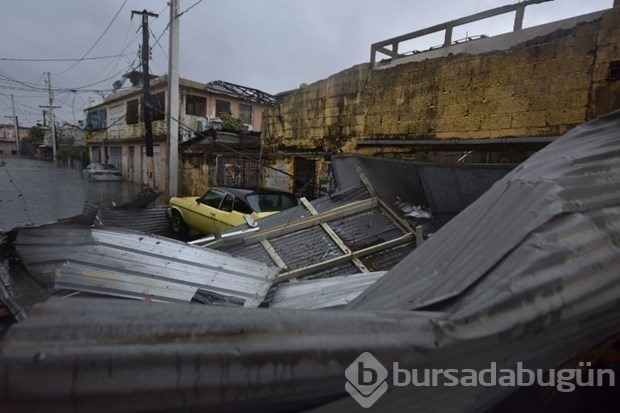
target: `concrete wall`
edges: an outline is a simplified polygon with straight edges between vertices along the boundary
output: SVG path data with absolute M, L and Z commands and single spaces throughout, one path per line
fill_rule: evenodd
M 407 63 L 381 70 L 371 70 L 368 64 L 358 65 L 284 96 L 281 106 L 265 112 L 263 119 L 263 135 L 267 150 L 346 152 L 356 152 L 356 141 L 363 139 L 429 139 L 549 136 L 560 135 L 580 123 L 620 107 L 620 81 L 609 78 L 611 63 L 620 60 L 620 9 L 612 9 L 593 21 L 578 24 L 571 29 L 560 29 L 509 48 L 475 55 L 461 54 Z
M 204 155 L 200 153 L 194 154 L 182 154 L 179 168 L 179 192 L 180 196 L 199 196 L 205 193 L 207 189 L 212 185 L 215 172 L 215 166 L 213 162 L 209 162 L 205 159 Z

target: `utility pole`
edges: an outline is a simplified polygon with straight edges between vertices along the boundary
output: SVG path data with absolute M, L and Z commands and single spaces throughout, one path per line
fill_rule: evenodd
M 14 123 L 14 128 L 16 143 L 18 155 L 20 152 L 20 142 L 19 129 L 18 118 L 16 115 L 16 113 L 14 95 L 11 95 L 12 109 L 12 115 Z
M 49 99 L 49 105 L 45 106 L 40 105 L 39 107 L 49 109 L 50 117 L 51 130 L 52 140 L 52 152 L 53 162 L 56 163 L 56 156 L 57 152 L 56 141 L 56 133 L 55 126 L 54 111 L 53 113 L 54 108 L 60 108 L 60 106 L 53 106 L 53 95 L 51 83 L 51 73 L 47 71 L 47 79 Z
M 149 65 L 150 53 L 149 40 L 148 17 L 158 17 L 158 15 L 144 10 L 142 12 L 132 11 L 132 16 L 138 14 L 142 16 L 142 47 L 141 54 L 143 78 L 142 101 L 143 116 L 145 127 L 145 133 L 146 169 L 147 181 L 146 186 L 150 188 L 155 188 L 154 176 L 153 145 L 152 120 L 152 116 L 150 92 Z
M 20 142 L 19 131 L 18 118 L 16 115 L 16 113 L 14 95 L 11 95 L 12 109 L 12 116 L 4 116 L 7 118 L 11 118 L 13 121 L 15 138 L 16 140 L 17 153 L 19 154 L 20 150 Z
M 179 109 L 180 104 L 179 99 L 179 74 L 178 70 L 179 54 L 179 0 L 171 0 L 170 5 L 169 49 L 168 86 L 169 103 L 167 107 L 168 119 L 168 160 L 169 166 L 168 171 L 169 193 L 169 197 L 173 197 L 177 196 L 178 188 L 178 173 L 179 167 L 178 163 Z

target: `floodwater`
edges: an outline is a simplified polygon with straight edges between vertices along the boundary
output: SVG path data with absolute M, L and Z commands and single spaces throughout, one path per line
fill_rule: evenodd
M 82 177 L 79 170 L 55 165 L 51 162 L 23 158 L 0 153 L 0 232 L 5 232 L 17 226 L 33 224 L 38 225 L 81 214 L 85 201 L 97 203 L 101 202 L 109 204 L 114 201 L 118 202 L 138 193 L 141 189 L 139 185 L 127 182 L 94 182 Z

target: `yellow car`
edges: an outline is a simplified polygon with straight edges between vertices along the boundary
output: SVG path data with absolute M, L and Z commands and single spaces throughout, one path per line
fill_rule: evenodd
M 294 195 L 285 192 L 261 190 L 251 190 L 235 188 L 215 187 L 210 189 L 201 197 L 173 197 L 170 201 L 170 213 L 172 220 L 172 226 L 175 233 L 180 236 L 185 236 L 190 228 L 204 234 L 212 234 L 217 231 L 221 231 L 248 222 L 247 215 L 254 220 L 260 219 L 282 210 L 297 206 L 299 201 Z

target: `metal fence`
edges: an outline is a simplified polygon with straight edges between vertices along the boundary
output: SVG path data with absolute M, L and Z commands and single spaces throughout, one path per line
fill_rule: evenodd
M 260 167 L 257 160 L 253 160 L 242 157 L 217 156 L 217 164 L 216 185 L 220 186 L 246 188 L 257 188 L 260 184 Z

